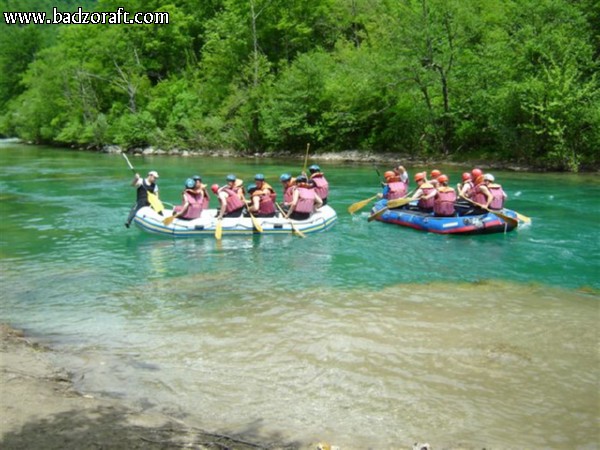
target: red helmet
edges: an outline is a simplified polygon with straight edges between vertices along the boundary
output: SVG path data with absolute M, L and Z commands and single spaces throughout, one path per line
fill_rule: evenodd
M 466 172 L 462 174 L 462 181 L 472 180 L 470 179 L 472 178 L 470 173 Z
M 482 170 L 478 169 L 479 168 L 474 168 L 471 173 L 472 177 L 473 180 L 477 180 L 477 178 L 483 174 Z
M 213 184 L 211 187 L 212 192 L 215 194 L 218 192 L 219 186 L 218 184 Z
M 440 170 L 435 169 L 431 171 L 430 176 L 431 179 L 436 179 L 442 174 Z
M 425 172 L 416 173 L 414 177 L 415 181 L 424 180 L 426 178 L 426 174 Z
M 396 176 L 396 174 L 392 171 L 386 171 L 384 174 L 384 178 L 387 180 L 391 178 L 397 177 Z
M 447 175 L 443 174 L 439 176 L 438 175 L 437 181 L 440 183 L 448 183 L 449 179 Z

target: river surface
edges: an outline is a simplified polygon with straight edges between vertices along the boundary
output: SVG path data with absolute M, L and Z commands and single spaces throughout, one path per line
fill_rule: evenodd
M 303 444 L 325 440 L 347 449 L 409 449 L 414 441 L 428 442 L 435 448 L 518 448 L 599 449 L 600 369 L 600 239 L 598 234 L 600 186 L 597 175 L 493 172 L 509 194 L 507 206 L 532 218 L 532 224 L 507 234 L 467 237 L 434 235 L 377 222 L 367 223 L 368 206 L 351 217 L 347 206 L 378 193 L 379 180 L 374 166 L 333 162 L 319 162 L 331 184 L 330 203 L 338 212 L 338 222 L 331 230 L 301 239 L 294 236 L 225 236 L 220 244 L 211 237 L 178 240 L 150 235 L 122 226 L 136 193 L 129 185 L 132 175 L 122 156 L 35 147 L 6 142 L 0 144 L 0 229 L 1 285 L 0 321 L 12 324 L 54 349 L 54 361 L 71 372 L 79 390 L 89 394 L 116 397 L 141 409 L 162 412 L 204 429 L 232 433 L 252 430 L 253 436 Z M 285 171 L 296 175 L 302 162 L 264 159 L 161 157 L 130 157 L 138 171 L 158 170 L 161 199 L 177 204 L 185 178 L 200 173 L 208 184 L 221 183 L 230 171 L 249 182 L 258 171 L 279 190 L 278 176 Z M 454 184 L 468 167 L 442 167 Z M 408 167 L 411 174 L 430 167 Z

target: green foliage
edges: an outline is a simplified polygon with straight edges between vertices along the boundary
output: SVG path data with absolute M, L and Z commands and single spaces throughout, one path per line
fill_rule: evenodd
M 155 144 L 165 148 L 233 148 L 241 151 L 284 150 L 303 152 L 307 142 L 321 150 L 354 149 L 464 159 L 472 155 L 516 161 L 559 170 L 576 170 L 600 165 L 600 93 L 598 75 L 600 7 L 594 1 L 542 0 L 348 0 L 307 0 L 299 3 L 280 0 L 131 0 L 126 7 L 128 12 L 146 11 L 169 12 L 170 25 L 128 25 L 0 26 L 0 134 L 15 135 L 36 142 L 55 142 L 97 147 L 114 142 L 129 148 Z M 65 2 L 61 10 L 78 7 L 114 12 L 123 3 L 116 0 L 89 1 L 83 3 Z M 49 11 L 53 3 L 0 0 L 1 9 Z

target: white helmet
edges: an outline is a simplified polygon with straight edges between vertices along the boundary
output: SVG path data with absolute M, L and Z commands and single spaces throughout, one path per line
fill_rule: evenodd
M 491 174 L 485 174 L 483 178 L 483 179 L 487 181 L 494 182 L 495 180 L 494 176 Z

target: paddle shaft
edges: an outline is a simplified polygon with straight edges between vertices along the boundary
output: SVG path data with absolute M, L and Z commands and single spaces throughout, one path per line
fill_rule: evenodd
M 293 233 L 294 234 L 302 238 L 306 238 L 305 234 L 296 228 L 295 225 L 292 220 L 288 218 L 287 220 L 288 220 L 292 229 Z M 281 207 L 278 203 L 275 203 L 283 218 L 284 216 L 285 218 L 285 213 Z

